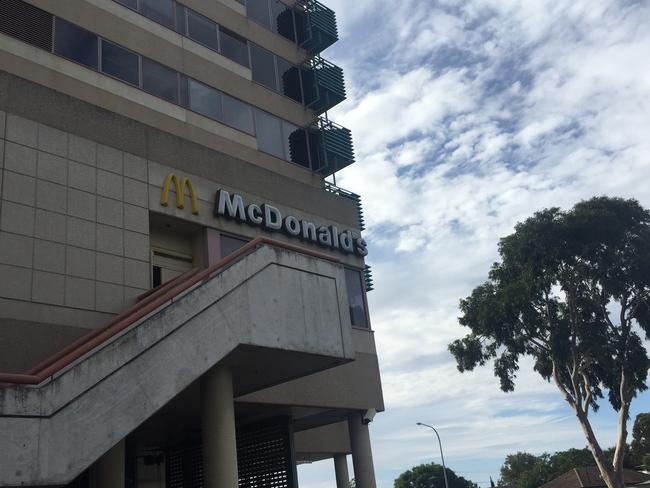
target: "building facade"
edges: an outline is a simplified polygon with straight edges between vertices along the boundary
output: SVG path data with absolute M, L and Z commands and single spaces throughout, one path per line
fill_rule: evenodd
M 0 441 L 0 486 L 276 488 L 297 488 L 296 465 L 331 458 L 338 487 L 348 487 L 347 455 L 351 455 L 357 488 L 376 486 L 368 425 L 384 407 L 374 338 L 368 315 L 366 293 L 370 285 L 359 197 L 324 180 L 355 161 L 350 131 L 329 120 L 327 111 L 346 98 L 342 70 L 320 56 L 338 37 L 334 12 L 315 0 L 0 0 Z

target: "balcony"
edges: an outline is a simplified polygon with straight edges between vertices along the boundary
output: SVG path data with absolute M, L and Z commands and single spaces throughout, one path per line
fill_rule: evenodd
M 321 116 L 308 130 L 312 163 L 312 167 L 314 171 L 326 177 L 354 163 L 355 161 L 352 137 L 350 130 L 336 124 Z
M 305 101 L 305 105 L 318 114 L 321 114 L 337 105 L 346 99 L 346 94 L 343 70 L 339 67 L 318 56 L 308 60 L 303 71 L 303 82 Z
M 333 44 L 338 40 L 338 32 L 335 12 L 319 2 L 315 0 L 301 0 L 296 3 L 296 23 L 299 45 L 312 54 L 321 52 Z
M 359 226 L 359 230 L 361 231 L 365 230 L 365 222 L 361 197 L 357 194 L 336 186 L 328 181 L 324 181 L 324 188 L 326 192 L 332 193 L 348 199 L 354 201 L 357 207 L 358 218 Z

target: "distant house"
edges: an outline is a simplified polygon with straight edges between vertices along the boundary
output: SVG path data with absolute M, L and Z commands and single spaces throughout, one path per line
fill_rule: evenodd
M 541 486 L 540 488 L 600 488 L 606 486 L 597 467 L 589 467 L 585 468 L 575 468 L 552 480 Z M 624 478 L 626 487 L 631 487 L 650 484 L 650 475 L 632 470 L 628 469 L 624 469 Z

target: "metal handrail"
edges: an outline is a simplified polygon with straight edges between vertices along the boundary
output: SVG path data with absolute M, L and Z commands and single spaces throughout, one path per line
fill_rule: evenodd
M 174 298 L 195 285 L 211 278 L 215 273 L 222 272 L 225 268 L 249 253 L 264 245 L 275 247 L 333 262 L 340 263 L 339 259 L 324 253 L 263 237 L 258 237 L 204 270 L 193 269 L 154 290 L 149 294 L 142 295 L 142 300 L 123 311 L 102 327 L 90 332 L 59 352 L 22 374 L 6 373 L 0 373 L 0 384 L 38 385 L 64 368 L 135 323 L 153 312 Z

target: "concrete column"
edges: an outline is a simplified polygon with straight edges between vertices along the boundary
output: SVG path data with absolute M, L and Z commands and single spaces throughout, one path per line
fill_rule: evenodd
M 202 429 L 204 476 L 205 488 L 238 488 L 238 478 L 235 422 L 232 377 L 232 373 L 228 367 L 217 366 L 204 375 L 201 380 L 202 410 Z
M 96 488 L 125 488 L 125 442 L 122 440 L 98 460 L 94 470 L 96 483 L 95 484 Z
M 376 488 L 376 484 L 370 439 L 369 434 L 368 425 L 363 423 L 363 418 L 362 413 L 355 413 L 349 417 L 348 421 L 353 462 L 354 476 L 357 488 Z
M 347 461 L 347 456 L 344 454 L 339 454 L 334 456 L 334 460 L 336 477 L 336 484 L 337 488 L 349 488 L 349 475 Z

